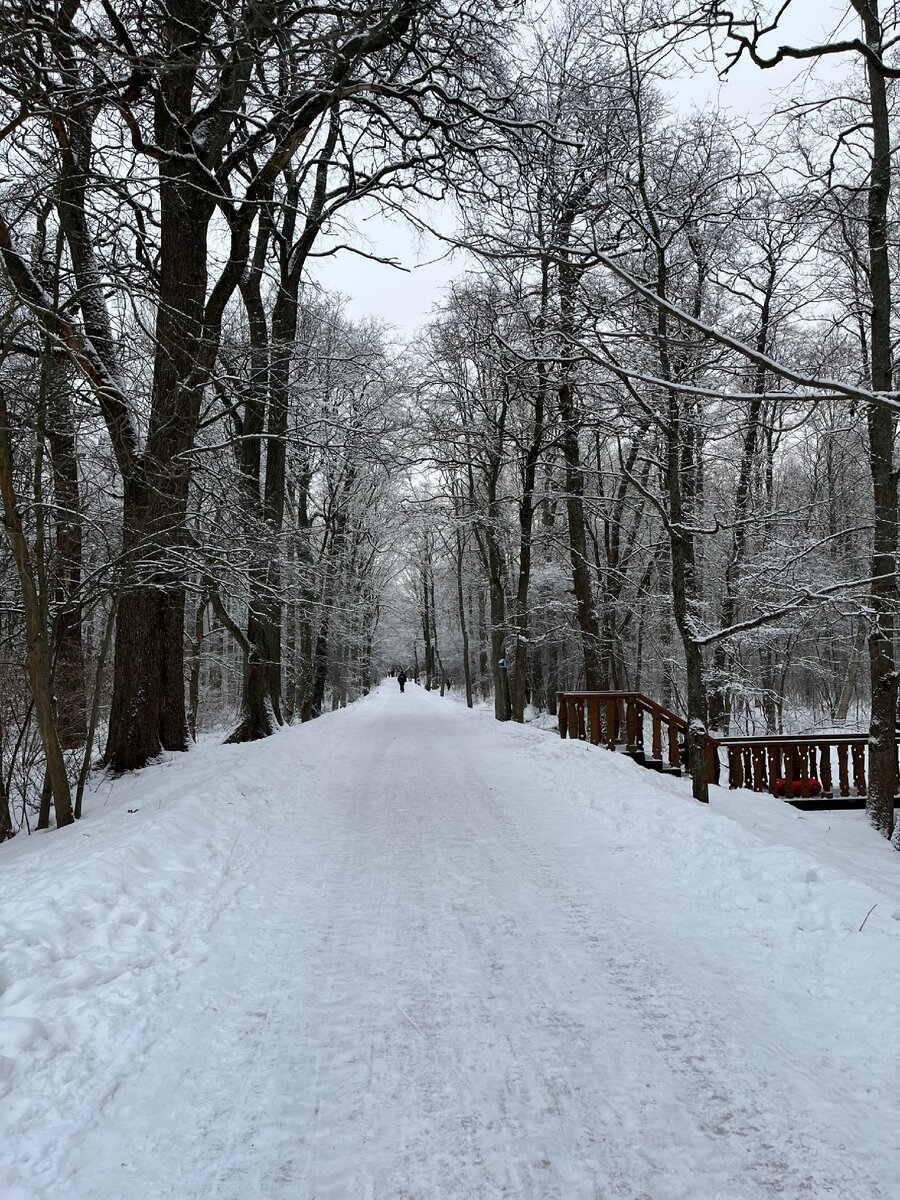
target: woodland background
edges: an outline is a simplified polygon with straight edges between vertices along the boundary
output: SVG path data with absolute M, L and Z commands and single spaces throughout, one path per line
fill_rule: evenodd
M 639 690 L 692 719 L 692 734 L 869 727 L 870 819 L 890 837 L 896 781 L 897 326 L 896 5 L 848 0 L 822 44 L 780 45 L 775 6 L 597 0 L 547 6 L 444 0 L 235 3 L 213 0 L 5 0 L 0 9 L 0 484 L 6 536 L 0 542 L 0 838 L 79 815 L 90 770 L 129 771 L 208 732 L 248 741 L 351 701 L 400 666 L 427 688 L 458 688 L 505 720 L 554 711 L 558 689 Z M 355 231 L 354 214 L 389 213 L 423 229 L 444 201 L 458 218 L 451 240 L 468 263 L 428 325 L 406 344 L 392 330 L 389 291 L 380 321 L 356 322 L 310 271 L 317 256 L 373 253 Z M 823 83 L 805 75 L 758 129 L 725 113 L 676 104 L 679 74 L 751 60 L 761 73 L 784 59 L 834 62 Z

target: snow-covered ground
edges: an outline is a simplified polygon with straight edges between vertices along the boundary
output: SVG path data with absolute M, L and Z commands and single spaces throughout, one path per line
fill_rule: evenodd
M 655 776 L 622 758 L 527 727 L 504 726 L 410 685 L 402 697 L 391 681 L 356 706 L 250 747 L 205 746 L 100 790 L 78 826 L 0 847 L 0 1195 L 5 1200 L 252 1200 L 758 1200 L 895 1200 L 900 1194 L 900 1076 L 897 1041 L 900 964 L 900 858 L 854 814 L 803 814 L 767 796 L 716 790 L 709 810 L 693 803 L 686 783 Z

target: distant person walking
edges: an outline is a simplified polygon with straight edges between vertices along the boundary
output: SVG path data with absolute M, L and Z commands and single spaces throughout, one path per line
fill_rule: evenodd
M 397 679 L 399 684 L 400 692 L 403 693 L 405 688 L 405 685 L 407 678 L 404 672 L 400 671 L 397 676 Z

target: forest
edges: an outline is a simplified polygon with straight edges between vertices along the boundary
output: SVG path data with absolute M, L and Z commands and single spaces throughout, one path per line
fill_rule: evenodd
M 498 721 L 552 717 L 560 690 L 641 691 L 687 717 L 691 736 L 843 730 L 868 733 L 868 818 L 890 839 L 897 788 L 898 306 L 897 90 L 900 13 L 894 4 L 855 0 L 832 4 L 827 35 L 791 38 L 781 30 L 803 3 L 702 0 L 327 0 L 1 0 L 0 10 L 0 470 L 0 839 L 78 819 L 97 774 L 133 771 L 204 736 L 249 742 L 351 702 L 401 667 L 422 686 L 491 705 Z M 359 229 L 375 213 L 439 240 L 461 268 L 429 321 L 410 338 L 392 327 L 392 291 L 371 320 L 353 319 L 343 296 L 321 286 L 313 266 L 328 257 L 380 256 Z M 680 97 L 682 80 L 751 67 L 761 82 L 790 61 L 797 71 L 759 120 Z M 413 286 L 398 261 L 393 289 Z

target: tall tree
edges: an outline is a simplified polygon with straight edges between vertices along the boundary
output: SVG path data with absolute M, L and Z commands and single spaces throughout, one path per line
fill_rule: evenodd
M 703 5 L 708 20 L 725 30 L 734 47 L 732 64 L 745 55 L 762 69 L 770 69 L 787 60 L 806 60 L 851 53 L 859 58 L 864 65 L 866 85 L 865 119 L 856 128 L 870 130 L 868 178 L 860 186 L 867 196 L 866 226 L 868 247 L 868 385 L 873 393 L 890 394 L 893 386 L 891 248 L 889 213 L 893 179 L 891 122 L 888 95 L 888 81 L 900 77 L 900 68 L 891 60 L 898 27 L 895 8 L 882 17 L 878 0 L 849 0 L 847 11 L 859 19 L 861 36 L 831 43 L 779 46 L 769 53 L 763 40 L 775 34 L 792 1 L 784 2 L 769 19 L 757 12 L 743 19 L 715 0 Z M 874 519 L 870 597 L 869 664 L 871 702 L 867 812 L 873 824 L 889 838 L 893 833 L 895 796 L 897 792 L 897 747 L 896 734 L 898 679 L 895 661 L 895 612 L 897 600 L 898 500 L 893 448 L 896 416 L 887 404 L 870 404 L 868 409 L 869 461 L 873 493 Z

